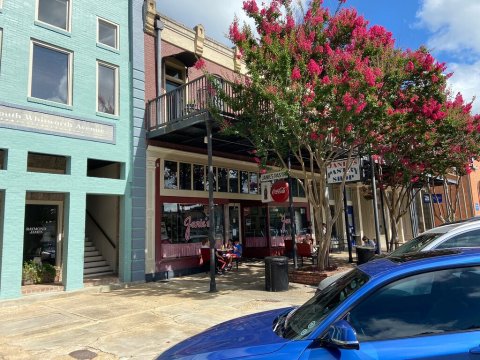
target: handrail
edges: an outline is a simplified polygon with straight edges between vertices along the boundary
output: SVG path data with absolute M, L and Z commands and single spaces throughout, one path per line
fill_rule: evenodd
M 108 236 L 104 230 L 100 225 L 95 219 L 91 213 L 87 210 L 86 211 L 86 212 L 89 217 L 101 232 L 111 245 L 115 250 L 116 246 L 109 236 Z
M 146 107 L 146 131 L 152 131 L 158 129 L 174 121 L 178 121 L 198 115 L 204 112 L 214 110 L 223 113 L 233 113 L 232 109 L 223 101 L 217 91 L 218 88 L 227 95 L 232 95 L 233 91 L 232 84 L 220 78 L 211 78 L 204 75 L 190 82 L 184 84 L 147 102 Z

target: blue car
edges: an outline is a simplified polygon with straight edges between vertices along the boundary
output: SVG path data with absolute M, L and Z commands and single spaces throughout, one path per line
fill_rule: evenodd
M 469 359 L 480 358 L 480 249 L 445 249 L 378 259 L 360 266 L 321 291 L 300 307 L 280 309 L 246 316 L 220 324 L 174 346 L 159 356 L 159 360 L 174 359 L 243 359 L 248 360 L 273 359 L 277 360 L 308 359 Z

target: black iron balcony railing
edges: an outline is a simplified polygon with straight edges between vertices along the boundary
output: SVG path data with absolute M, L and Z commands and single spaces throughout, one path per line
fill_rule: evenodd
M 212 79 L 205 76 L 198 78 L 147 102 L 146 116 L 146 121 L 147 131 L 153 131 L 165 126 L 172 122 L 176 122 L 196 116 L 209 111 L 216 111 L 221 114 L 233 114 L 232 109 L 219 97 L 219 92 L 223 92 L 228 96 L 233 94 L 231 83 L 219 78 Z

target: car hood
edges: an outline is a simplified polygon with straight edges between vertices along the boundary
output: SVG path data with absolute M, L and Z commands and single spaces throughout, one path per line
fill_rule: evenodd
M 281 348 L 288 340 L 284 339 L 273 332 L 273 322 L 279 315 L 292 309 L 291 307 L 253 314 L 219 324 L 172 347 L 158 357 L 158 360 L 175 359 L 198 359 L 202 358 L 215 359 L 225 359 L 256 355 L 274 352 Z

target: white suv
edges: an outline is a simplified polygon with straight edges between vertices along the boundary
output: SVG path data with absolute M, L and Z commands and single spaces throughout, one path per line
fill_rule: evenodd
M 389 254 L 388 256 L 399 256 L 408 253 L 412 253 L 437 249 L 457 248 L 480 247 L 480 217 L 474 217 L 474 218 L 447 224 L 431 229 L 410 240 Z M 317 292 L 323 289 L 345 274 L 350 270 L 327 277 L 318 284 Z

